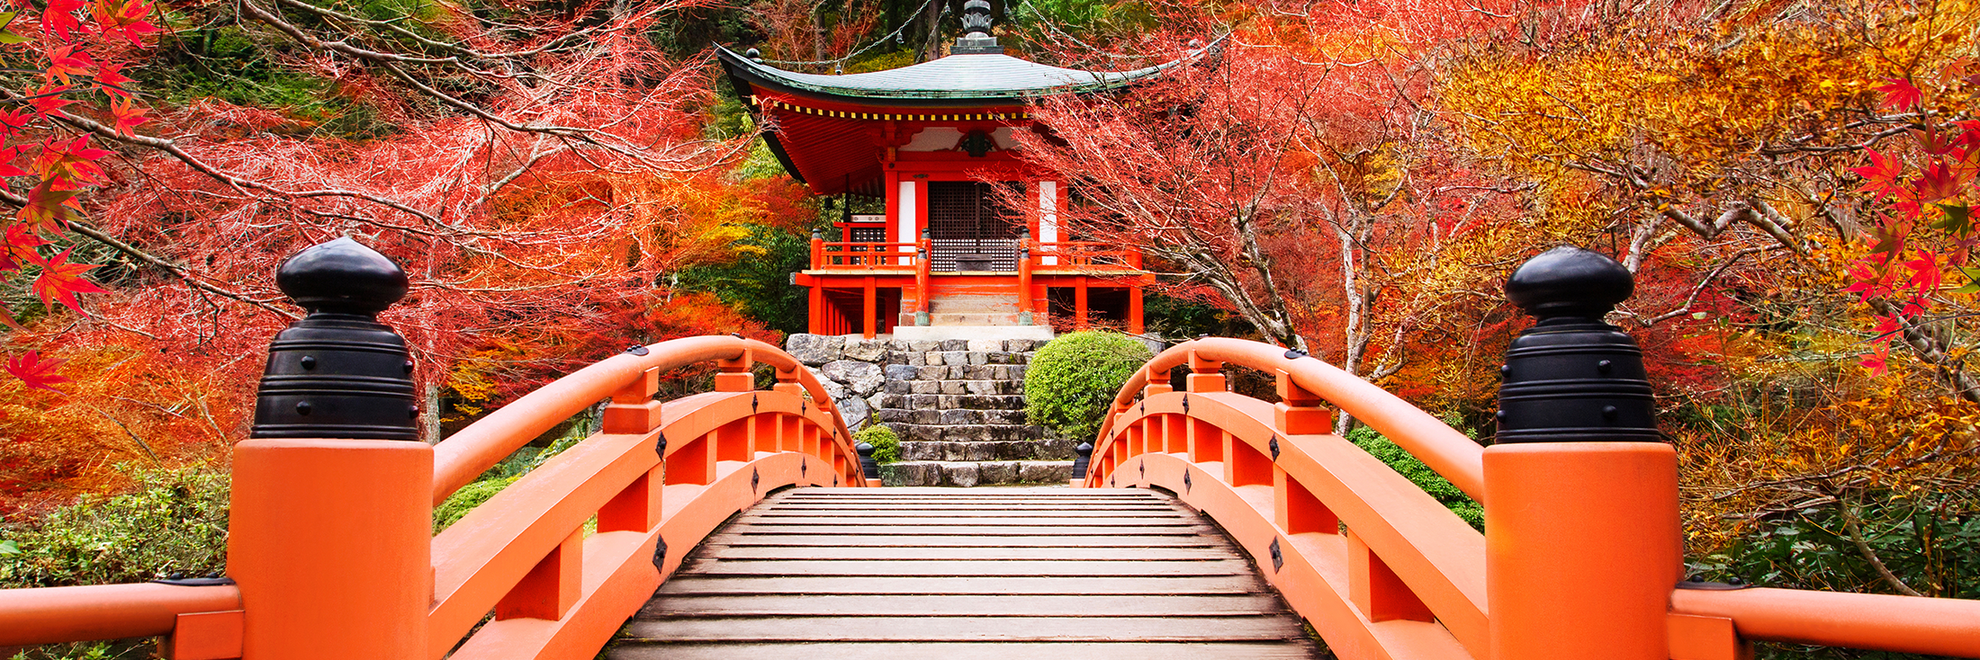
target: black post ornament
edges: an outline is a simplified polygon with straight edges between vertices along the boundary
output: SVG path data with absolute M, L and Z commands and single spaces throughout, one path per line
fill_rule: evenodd
M 1513 273 L 1505 287 L 1507 299 L 1536 318 L 1536 324 L 1513 340 L 1508 349 L 1500 387 L 1497 443 L 1602 441 L 1662 442 L 1653 419 L 1654 400 L 1639 348 L 1631 337 L 1602 318 L 1633 293 L 1633 277 L 1621 264 L 1601 254 L 1575 247 L 1559 247 L 1528 260 Z
M 1074 448 L 1076 456 L 1072 468 L 1072 479 L 1082 479 L 1086 477 L 1094 447 L 1091 443 L 1082 442 Z
M 418 409 L 411 377 L 412 365 L 403 337 L 377 320 L 376 315 L 406 295 L 409 283 L 405 272 L 384 256 L 346 236 L 300 251 L 278 267 L 277 285 L 309 314 L 277 334 L 270 348 L 267 366 L 258 388 L 252 438 L 326 438 L 418 441 Z
M 869 480 L 881 478 L 877 461 L 874 457 L 875 448 L 871 443 L 861 442 L 854 446 L 859 457 L 859 461 L 864 477 Z

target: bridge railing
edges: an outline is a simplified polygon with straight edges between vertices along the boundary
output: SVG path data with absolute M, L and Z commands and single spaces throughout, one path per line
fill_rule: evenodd
M 1635 345 L 1599 317 L 1629 292 L 1628 273 L 1602 257 L 1577 251 L 1549 253 L 1522 268 L 1507 292 L 1542 321 L 1513 345 L 1501 397 L 1500 444 L 1487 448 L 1380 388 L 1303 353 L 1237 339 L 1201 339 L 1180 344 L 1155 357 L 1122 388 L 1091 452 L 1082 486 L 1161 487 L 1212 517 L 1253 556 L 1264 575 L 1342 658 L 1608 658 L 1638 660 L 1732 660 L 1749 657 L 1753 640 L 1980 658 L 1980 601 L 1790 590 L 1683 581 L 1675 451 L 1649 427 L 1650 395 Z M 1389 438 L 1484 506 L 1486 532 L 1480 533 L 1387 466 L 1332 432 L 1332 411 L 1344 411 Z M 1276 376 L 1279 404 L 1226 392 L 1223 365 L 1239 364 Z M 1169 372 L 1188 366 L 1184 388 L 1171 386 Z
M 636 347 L 573 373 L 513 402 L 435 446 L 384 438 L 409 438 L 411 389 L 401 341 L 369 316 L 404 293 L 404 275 L 382 257 L 345 239 L 301 253 L 282 268 L 283 288 L 312 312 L 276 340 L 256 415 L 256 437 L 235 445 L 227 579 L 187 581 L 198 586 L 147 584 L 0 590 L 0 647 L 162 635 L 162 655 L 180 660 L 331 658 L 591 658 L 679 565 L 683 556 L 720 523 L 775 489 L 796 485 L 866 486 L 849 432 L 819 381 L 793 357 L 770 345 L 738 337 L 695 337 Z M 438 535 L 432 533 L 432 507 L 545 431 L 606 399 L 601 430 L 518 479 Z M 665 402 L 653 400 L 662 372 L 706 362 L 715 363 L 714 391 Z M 755 389 L 754 364 L 773 366 L 776 383 L 768 390 Z M 334 291 L 348 279 L 357 292 Z

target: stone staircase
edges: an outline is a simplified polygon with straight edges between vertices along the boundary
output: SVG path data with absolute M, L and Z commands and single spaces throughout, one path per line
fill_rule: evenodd
M 889 486 L 968 486 L 1020 483 L 1065 483 L 1069 478 L 1073 443 L 1053 437 L 1047 428 L 1026 424 L 1022 386 L 1024 371 L 1039 342 L 1032 340 L 952 340 L 898 342 L 886 359 L 884 384 L 875 420 L 894 429 L 901 439 L 902 462 L 882 466 L 883 481 Z
M 1012 326 L 1018 323 L 1018 301 L 1007 295 L 996 295 L 947 294 L 934 296 L 930 301 L 930 326 Z M 901 325 L 911 325 L 915 324 L 913 311 L 902 313 Z

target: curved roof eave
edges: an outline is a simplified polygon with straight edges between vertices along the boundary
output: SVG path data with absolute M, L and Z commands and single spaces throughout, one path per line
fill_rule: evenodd
M 877 101 L 889 105 L 952 105 L 1018 102 L 1045 95 L 1099 92 L 1126 86 L 1214 51 L 1225 39 L 1221 38 L 1174 61 L 1134 70 L 1117 72 L 1094 72 L 1050 66 L 999 54 L 969 54 L 953 55 L 906 67 L 858 74 L 810 74 L 788 71 L 761 64 L 716 43 L 717 54 L 741 93 L 750 94 L 745 84 L 829 99 L 852 101 Z

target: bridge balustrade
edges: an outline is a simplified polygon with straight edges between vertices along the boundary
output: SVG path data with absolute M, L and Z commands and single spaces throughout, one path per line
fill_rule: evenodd
M 1683 581 L 1675 451 L 1665 442 L 1644 442 L 1639 428 L 1603 435 L 1601 428 L 1571 425 L 1549 433 L 1580 441 L 1509 442 L 1518 432 L 1503 432 L 1502 443 L 1488 448 L 1378 387 L 1304 353 L 1244 340 L 1205 338 L 1171 347 L 1146 364 L 1119 390 L 1076 486 L 1163 488 L 1217 521 L 1251 555 L 1262 573 L 1342 658 L 1599 658 L 1649 660 L 1735 660 L 1752 656 L 1751 641 L 1767 641 L 1980 658 L 1980 601 L 1793 590 Z M 1335 410 L 1351 415 L 1409 452 L 1485 507 L 1485 533 L 1478 532 L 1408 480 L 1333 432 Z M 1530 334 L 1544 334 L 1539 358 L 1563 365 L 1559 329 L 1611 328 L 1598 320 L 1628 293 L 1628 274 L 1622 272 L 1621 294 L 1604 305 L 1558 300 Z M 1619 418 L 1594 391 L 1568 386 L 1533 411 L 1570 420 Z M 1228 392 L 1222 369 L 1228 363 L 1274 375 L 1279 403 Z M 1545 295 L 1573 297 L 1586 282 L 1547 282 Z M 1608 361 L 1586 360 L 1589 374 L 1629 371 Z M 1184 388 L 1171 385 L 1171 370 L 1188 366 Z M 1640 395 L 1646 422 L 1650 395 L 1646 385 Z
M 247 658 L 591 658 L 711 530 L 774 490 L 789 486 L 867 486 L 847 428 L 822 384 L 792 356 L 769 344 L 733 336 L 707 336 L 633 347 L 527 394 L 436 445 L 390 439 L 407 420 L 355 420 L 392 427 L 386 435 L 334 437 L 256 437 L 235 445 L 227 577 L 138 584 L 0 590 L 0 647 L 162 635 L 161 655 L 179 660 Z M 605 402 L 600 430 L 512 483 L 436 536 L 432 532 L 432 508 L 537 437 L 594 405 Z M 663 372 L 714 362 L 714 391 L 663 402 L 654 399 Z M 335 248 L 380 261 L 401 284 L 368 311 L 310 316 L 341 328 L 372 323 L 370 315 L 404 293 L 403 275 L 381 257 L 345 239 Z M 306 421 L 336 414 L 331 405 L 284 402 Z M 758 391 L 752 367 L 761 363 L 775 369 L 775 385 Z M 303 370 L 330 371 L 331 358 L 304 357 Z M 319 300 L 298 295 L 285 279 L 284 289 L 307 306 Z M 310 337 L 309 351 L 327 350 L 320 334 Z M 309 397 L 332 396 L 320 383 Z M 358 352 L 384 351 L 373 341 Z

